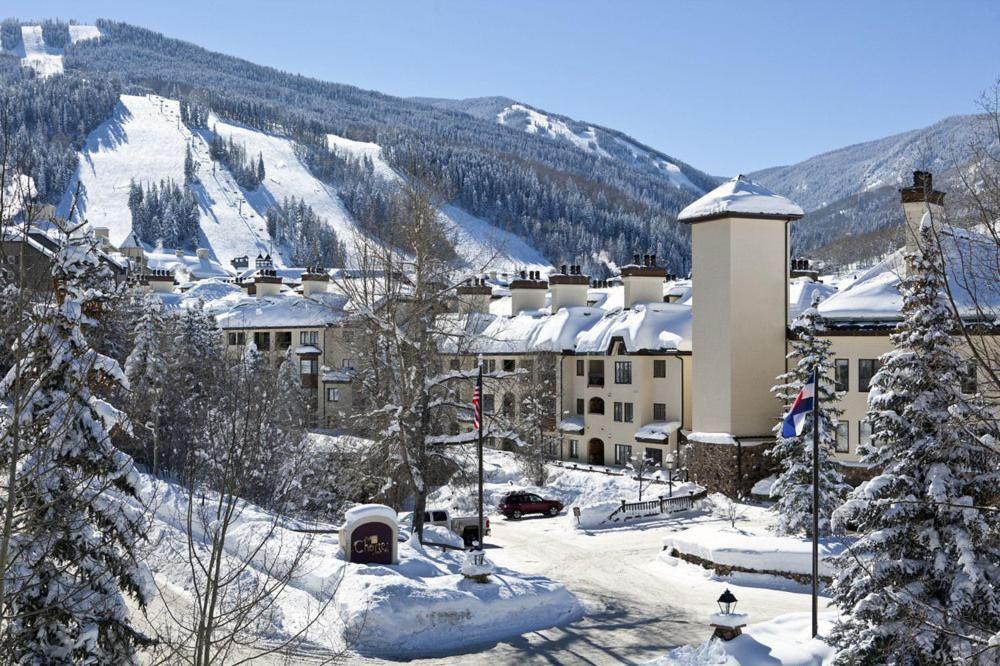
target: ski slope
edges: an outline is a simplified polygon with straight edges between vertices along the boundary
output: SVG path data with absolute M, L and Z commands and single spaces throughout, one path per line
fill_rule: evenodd
M 468 267 L 477 271 L 490 270 L 549 270 L 552 266 L 542 255 L 519 236 L 499 229 L 486 220 L 475 216 L 460 208 L 447 203 L 439 211 L 441 220 L 449 231 L 458 254 Z M 374 143 L 356 141 L 329 134 L 326 139 L 331 150 L 356 159 L 367 158 L 372 161 L 375 173 L 387 180 L 394 181 L 402 179 L 382 156 L 380 145 Z
M 46 77 L 63 73 L 63 67 L 62 50 L 45 46 L 41 25 L 21 26 L 23 56 L 21 62 L 23 66 L 33 69 L 39 76 Z
M 254 210 L 228 171 L 210 161 L 206 137 L 192 132 L 180 122 L 178 101 L 155 96 L 132 96 L 124 95 L 111 118 L 91 133 L 81 154 L 77 177 L 81 183 L 81 195 L 77 212 L 93 226 L 108 228 L 110 241 L 118 246 L 131 230 L 131 215 L 127 205 L 129 181 L 151 183 L 171 179 L 179 183 L 184 181 L 184 161 L 186 149 L 189 144 L 198 167 L 199 182 L 192 187 L 199 203 L 201 236 L 197 245 L 207 248 L 219 262 L 227 266 L 233 257 L 272 252 L 272 243 L 263 220 L 263 210 Z M 58 207 L 59 215 L 68 215 L 72 195 L 72 186 Z M 271 254 L 279 266 L 285 261 L 278 251 Z

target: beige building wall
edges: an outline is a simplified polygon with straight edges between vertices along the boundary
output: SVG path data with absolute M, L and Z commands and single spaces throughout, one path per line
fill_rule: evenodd
M 779 410 L 769 391 L 776 376 L 784 370 L 785 326 L 787 315 L 787 224 L 784 220 L 737 218 L 723 218 L 692 223 L 693 273 L 693 429 L 697 431 L 727 433 L 740 437 L 764 436 L 769 434 Z

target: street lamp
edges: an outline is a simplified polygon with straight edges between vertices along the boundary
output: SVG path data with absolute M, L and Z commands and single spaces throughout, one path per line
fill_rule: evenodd
M 668 473 L 668 478 L 669 496 L 672 497 L 672 492 L 673 490 L 672 485 L 673 473 L 675 468 L 676 462 L 676 456 L 672 453 L 666 453 L 666 462 Z
M 728 588 L 727 588 L 717 601 L 722 614 L 728 615 L 732 614 L 738 601 Z

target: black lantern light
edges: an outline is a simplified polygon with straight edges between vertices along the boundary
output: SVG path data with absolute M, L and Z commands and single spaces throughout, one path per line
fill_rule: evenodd
M 717 601 L 722 614 L 728 615 L 733 613 L 738 599 L 733 595 L 729 589 L 727 588 Z

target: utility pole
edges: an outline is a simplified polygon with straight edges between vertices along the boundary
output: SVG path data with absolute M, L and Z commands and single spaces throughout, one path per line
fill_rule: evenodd
M 818 556 L 819 534 L 819 467 L 818 463 L 819 445 L 819 376 L 818 366 L 813 369 L 813 399 L 812 420 L 813 434 L 812 457 L 812 515 L 812 618 L 812 637 L 816 637 L 818 633 L 818 570 L 819 560 Z

